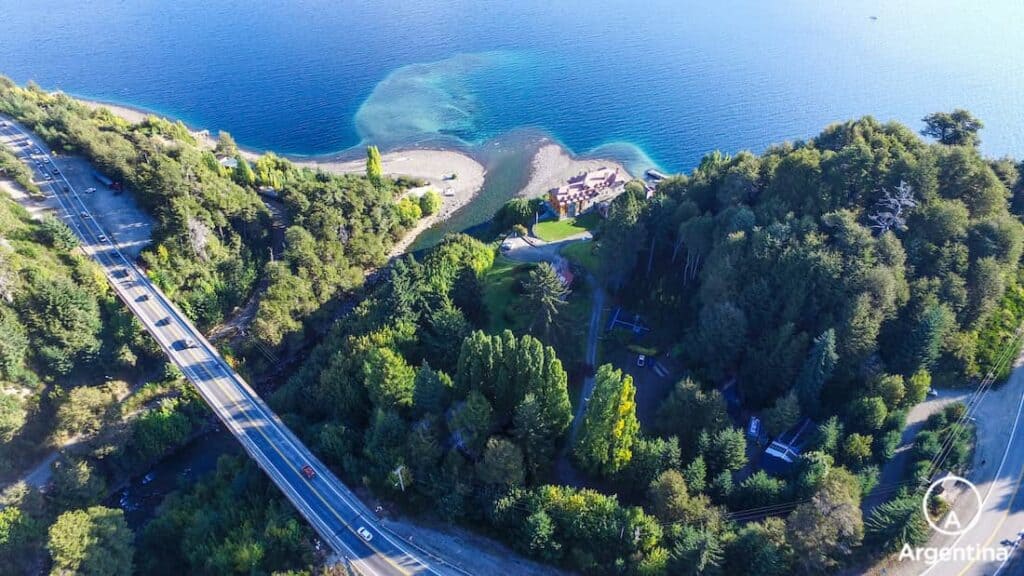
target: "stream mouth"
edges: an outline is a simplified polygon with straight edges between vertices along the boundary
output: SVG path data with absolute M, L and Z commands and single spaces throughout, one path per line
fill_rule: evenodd
M 225 455 L 239 455 L 243 452 L 236 439 L 219 426 L 197 437 L 150 468 L 145 474 L 133 477 L 127 485 L 107 499 L 106 505 L 121 508 L 130 527 L 137 532 L 155 517 L 158 509 L 168 495 L 177 490 L 194 484 L 208 474 L 216 471 L 218 459 Z

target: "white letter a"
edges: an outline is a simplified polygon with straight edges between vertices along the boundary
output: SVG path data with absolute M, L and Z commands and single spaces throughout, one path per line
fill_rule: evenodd
M 962 526 L 955 512 L 951 510 L 948 515 L 944 523 L 944 529 L 950 529 L 950 527 L 955 525 L 956 530 L 961 530 Z

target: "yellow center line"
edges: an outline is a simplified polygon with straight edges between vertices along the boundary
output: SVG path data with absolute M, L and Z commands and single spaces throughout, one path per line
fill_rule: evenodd
M 243 395 L 237 398 L 230 392 L 239 388 L 232 386 L 225 386 L 220 380 L 226 376 L 218 376 L 201 364 L 198 369 L 192 369 L 198 374 L 201 370 L 206 376 L 211 377 L 213 383 L 221 393 L 225 395 L 231 403 L 231 407 L 238 408 L 246 420 L 264 439 L 267 443 L 281 458 L 287 464 L 291 459 L 283 453 L 258 423 L 249 416 L 248 412 L 239 405 L 239 400 L 248 400 L 256 408 L 255 402 L 250 400 Z M 404 568 L 363 538 L 320 493 L 308 478 L 303 477 L 304 481 L 310 486 L 311 490 L 324 505 L 341 523 L 347 529 L 375 553 L 384 559 L 403 574 L 408 575 L 413 574 Z M 138 305 L 139 308 L 147 308 L 154 304 L 151 298 Z M 172 322 L 171 326 L 178 327 Z M 143 284 L 144 289 L 149 287 Z
M 290 458 L 286 456 L 276 444 L 256 422 L 251 418 L 246 410 L 242 410 L 236 398 L 230 392 L 232 388 L 238 391 L 238 386 L 231 386 L 225 387 L 220 381 L 222 377 L 218 376 L 204 366 L 200 365 L 201 366 L 193 371 L 198 375 L 200 370 L 212 379 L 212 383 L 217 387 L 220 392 L 225 394 L 232 406 L 239 409 L 246 420 L 264 439 L 286 464 L 290 462 Z M 367 547 L 394 567 L 403 575 L 411 575 L 412 572 L 407 571 L 404 567 L 392 560 L 390 556 L 383 553 L 372 544 L 364 539 L 341 515 L 324 497 L 317 488 L 312 483 L 310 479 L 302 477 L 311 490 L 323 504 L 345 528 L 362 541 Z M 123 286 L 119 292 L 116 280 L 108 276 L 108 282 L 114 285 L 114 289 L 115 293 L 122 292 L 129 309 L 136 308 L 143 312 L 153 312 L 152 306 L 156 306 L 152 298 L 148 298 L 142 302 L 131 302 L 129 288 Z M 86 219 L 79 215 L 78 218 L 82 223 L 81 231 L 92 238 L 83 238 L 83 240 L 91 240 L 90 244 L 99 244 L 99 248 L 104 248 L 103 243 L 98 241 L 97 233 L 89 228 L 89 222 L 85 222 Z M 99 249 L 92 245 L 87 245 L 82 248 L 92 248 L 86 251 L 89 255 L 98 262 L 105 271 L 113 265 L 103 263 L 99 253 Z M 75 220 L 74 207 L 74 201 L 71 196 L 70 192 L 64 192 L 68 205 L 58 202 L 68 213 L 68 217 Z M 146 283 L 140 283 L 139 286 L 143 289 L 144 293 L 156 292 L 155 286 L 151 286 Z M 56 182 L 51 182 L 54 194 L 57 196 L 62 192 Z M 132 267 L 138 276 L 144 276 L 142 273 L 134 264 L 129 262 L 128 265 Z M 254 408 L 258 409 L 256 402 L 248 398 L 243 393 L 240 399 L 248 400 L 252 404 Z M 203 350 L 216 361 L 219 358 L 204 347 Z M 97 230 L 105 233 L 98 224 L 94 223 Z M 167 350 L 172 351 L 171 345 L 167 345 Z M 190 334 L 186 329 L 185 335 L 186 337 Z M 156 338 L 155 330 L 151 335 Z M 282 477 L 282 481 L 287 483 L 286 479 Z M 400 551 L 405 552 L 401 548 L 396 546 Z M 240 430 L 241 434 L 245 435 L 245 432 Z M 360 513 L 356 509 L 357 517 Z M 171 326 L 178 327 L 171 323 Z M 156 311 L 160 312 L 159 307 Z M 78 202 L 82 202 L 79 198 Z M 200 383 L 196 383 L 197 387 Z M 311 512 L 316 512 L 311 509 Z M 61 175 L 63 179 L 63 173 Z M 70 189 L 70 183 L 68 185 Z
M 1018 477 L 1012 494 L 1007 504 L 1007 508 L 999 522 L 987 540 L 982 544 L 981 549 L 987 548 L 996 537 L 998 533 L 1010 515 L 1011 507 L 1017 496 L 1024 478 L 1024 469 Z M 973 558 L 956 576 L 962 576 L 977 562 Z

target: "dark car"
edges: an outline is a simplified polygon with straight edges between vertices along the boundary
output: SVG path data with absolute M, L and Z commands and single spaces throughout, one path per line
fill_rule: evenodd
M 179 340 L 175 343 L 177 349 L 182 350 L 190 349 L 196 347 L 196 344 L 194 340 L 189 338 Z
M 311 466 L 307 464 L 302 467 L 302 473 L 309 479 L 313 479 L 316 475 L 316 473 Z
M 136 298 L 136 302 L 144 302 L 149 300 L 149 294 L 144 293 Z
M 158 326 L 166 326 L 170 324 L 170 318 L 169 316 L 165 316 L 157 321 L 156 324 Z

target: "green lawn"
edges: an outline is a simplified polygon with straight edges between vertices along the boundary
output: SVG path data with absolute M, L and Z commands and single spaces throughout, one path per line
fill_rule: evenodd
M 516 297 L 517 285 L 526 275 L 532 265 L 513 261 L 503 256 L 498 253 L 491 268 L 483 274 L 483 300 L 488 313 L 488 327 L 490 333 L 498 333 L 507 328 L 514 330 L 519 327 L 519 319 L 512 310 L 512 305 Z
M 599 218 L 596 212 L 592 211 L 575 218 L 568 218 L 560 220 L 552 220 L 540 222 L 534 225 L 533 232 L 538 238 L 548 242 L 560 240 L 564 238 L 590 230 L 597 224 Z
M 571 243 L 561 248 L 561 255 L 568 259 L 569 261 L 582 267 L 592 274 L 597 276 L 598 270 L 598 257 L 596 253 L 596 244 L 592 241 L 580 241 Z

